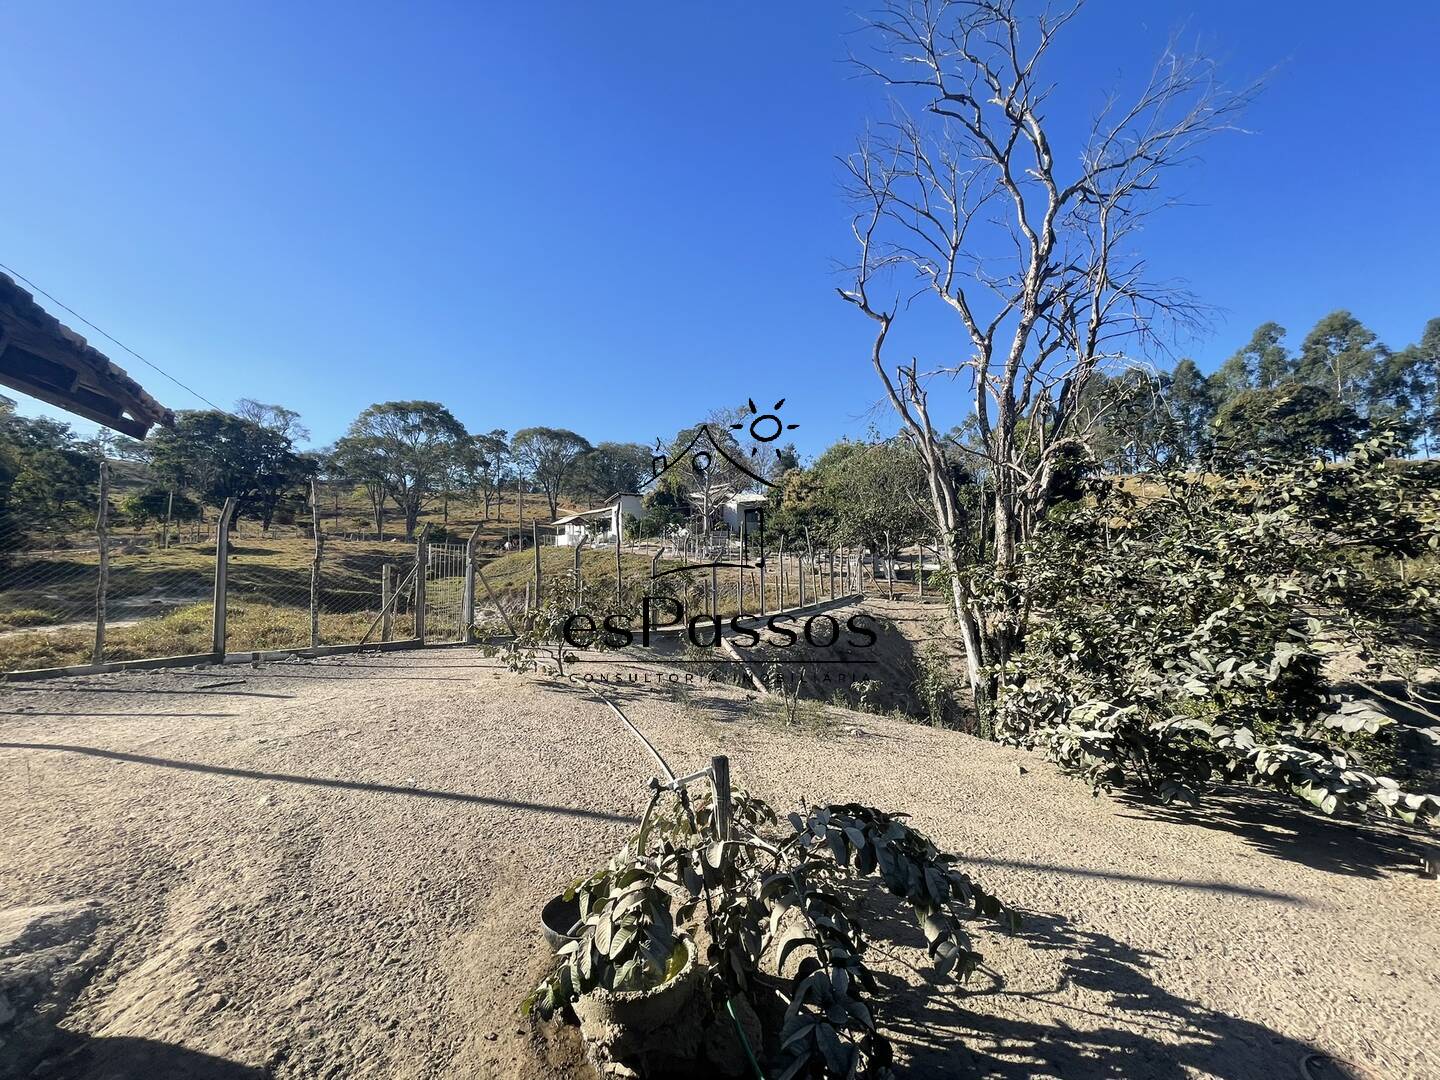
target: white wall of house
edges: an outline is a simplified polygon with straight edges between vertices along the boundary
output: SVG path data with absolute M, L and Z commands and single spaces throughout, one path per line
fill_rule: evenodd
M 627 536 L 631 530 L 631 522 L 643 515 L 644 509 L 641 497 L 633 493 L 621 493 L 610 500 L 607 506 L 588 512 L 583 516 L 557 527 L 555 545 L 565 547 L 576 546 L 589 534 L 594 545 L 614 544 L 615 505 L 618 500 L 623 529 Z

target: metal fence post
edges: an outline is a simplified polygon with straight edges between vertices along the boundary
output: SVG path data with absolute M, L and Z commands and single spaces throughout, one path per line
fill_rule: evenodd
M 416 543 L 416 556 L 414 596 L 414 636 L 423 646 L 426 636 L 426 579 L 428 572 L 428 545 L 423 536 Z
M 225 500 L 216 528 L 216 544 L 212 625 L 212 652 L 219 661 L 224 659 L 226 644 L 228 544 L 231 524 L 236 504 L 235 497 L 229 497 Z
M 97 665 L 103 663 L 106 623 L 106 611 L 109 569 L 108 528 L 109 463 L 102 458 L 99 470 L 99 492 L 96 523 L 98 551 L 98 569 L 96 599 L 96 626 L 92 662 Z

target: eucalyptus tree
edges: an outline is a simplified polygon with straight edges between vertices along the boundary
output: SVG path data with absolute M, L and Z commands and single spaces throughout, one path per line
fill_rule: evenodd
M 390 499 L 403 516 L 406 538 L 413 538 L 421 511 L 434 496 L 444 491 L 448 470 L 458 448 L 468 440 L 468 434 L 449 409 L 439 403 L 424 401 L 392 401 L 369 406 L 351 423 L 345 436 L 337 443 L 336 452 L 348 465 L 354 476 L 372 490 L 372 507 L 377 507 L 376 494 Z
M 531 427 L 517 431 L 511 442 L 510 449 L 517 466 L 544 492 L 551 517 L 557 516 L 560 496 L 563 486 L 580 459 L 592 450 L 591 444 L 582 436 L 568 429 L 545 427 Z
M 1065 471 L 1091 434 L 1078 406 L 1094 374 L 1154 339 L 1164 323 L 1195 321 L 1199 310 L 1188 294 L 1152 280 L 1137 249 L 1143 227 L 1167 201 L 1157 193 L 1166 179 L 1211 135 L 1229 127 L 1251 94 L 1222 89 L 1205 59 L 1167 49 L 1137 92 L 1126 101 L 1112 93 L 1081 139 L 1048 119 L 1050 49 L 1083 5 L 1024 17 L 1011 0 L 910 2 L 890 0 L 870 24 L 875 54 L 854 61 L 898 97 L 894 118 L 873 128 L 846 163 L 858 253 L 842 297 L 874 322 L 870 361 L 924 464 L 974 695 L 983 706 L 993 695 L 994 675 L 1023 637 L 1025 605 L 1009 581 L 1019 545 L 1042 518 Z M 979 603 L 962 564 L 963 504 L 946 468 L 944 432 L 957 425 L 935 419 L 929 394 L 932 379 L 966 379 L 993 494 L 990 549 L 1005 598 L 1000 606 Z M 885 347 L 912 286 L 912 277 L 955 319 L 946 359 L 929 365 L 891 360 Z
M 1328 389 L 1338 401 L 1358 409 L 1363 408 L 1368 402 L 1370 384 L 1387 354 L 1374 332 L 1368 329 L 1350 311 L 1338 310 L 1323 317 L 1304 339 L 1296 368 L 1297 377 L 1308 383 Z

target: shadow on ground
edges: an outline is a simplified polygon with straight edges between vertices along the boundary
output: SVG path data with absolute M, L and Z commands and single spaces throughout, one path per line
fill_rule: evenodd
M 1399 872 L 1419 873 L 1421 835 L 1398 822 L 1326 818 L 1266 791 L 1228 788 L 1207 795 L 1200 808 L 1166 806 L 1133 794 L 1118 794 L 1120 803 L 1135 812 L 1120 815 L 1135 818 L 1155 818 L 1228 833 L 1267 855 L 1296 862 L 1323 872 L 1370 877 Z
M 873 888 L 865 893 L 866 921 L 874 951 L 911 970 L 908 979 L 884 970 L 876 974 L 885 992 L 876 1011 L 878 1023 L 905 1047 L 907 1077 L 970 1076 L 1013 1080 L 1038 1076 L 1083 1080 L 1183 1080 L 1198 1073 L 1231 1080 L 1268 1076 L 1295 1076 L 1302 1061 L 1315 1052 L 1312 1047 L 1253 1022 L 1225 1015 L 1171 992 L 1154 979 L 1151 968 L 1157 957 L 1111 936 L 1076 925 L 1064 916 L 1029 913 L 1018 935 L 1031 949 L 1059 953 L 1060 974 L 1053 986 L 1037 990 L 1010 989 L 1005 973 L 983 967 L 965 988 L 936 981 L 930 971 L 909 965 L 893 950 L 896 945 L 924 953 L 925 940 L 907 909 L 889 895 Z M 1075 1004 L 1073 987 L 1106 995 L 1103 1011 Z
M 60 1036 L 59 1045 L 28 1075 L 37 1080 L 76 1080 L 99 1077 L 131 1080 L 268 1080 L 270 1070 L 245 1065 L 226 1059 L 153 1040 L 131 1037 L 90 1037 L 66 1033 Z
M 140 765 L 237 778 L 342 789 L 366 793 L 435 799 L 489 805 L 507 809 L 602 821 L 639 825 L 638 818 L 621 813 L 516 800 L 478 794 L 296 774 L 269 772 L 116 751 L 93 747 L 67 744 L 0 742 L 0 749 L 62 752 Z

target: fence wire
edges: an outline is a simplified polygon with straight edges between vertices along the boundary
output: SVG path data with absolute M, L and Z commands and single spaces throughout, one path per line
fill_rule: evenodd
M 322 540 L 318 561 L 312 512 L 283 509 L 268 527 L 242 512 L 231 524 L 226 567 L 224 650 L 232 653 L 415 640 L 417 587 L 425 587 L 425 638 L 436 643 L 489 638 L 509 633 L 535 603 L 533 549 L 511 550 L 514 538 L 497 527 L 478 537 L 470 625 L 466 617 L 466 532 L 441 530 L 418 564 L 416 542 L 389 535 L 390 522 L 378 531 L 357 501 L 320 490 Z M 185 497 L 171 500 L 188 518 L 169 523 L 136 510 L 136 491 L 153 491 L 153 483 L 132 469 L 113 472 L 105 518 L 104 633 L 97 658 L 103 662 L 211 655 L 214 647 L 217 510 Z M 27 490 L 27 507 L 64 506 L 63 512 L 0 516 L 0 673 L 89 664 L 96 660 L 101 561 L 98 470 L 89 498 Z M 692 615 L 716 609 L 723 616 L 762 611 L 757 552 L 749 552 L 750 568 L 740 571 L 738 544 L 722 536 L 712 544 L 629 545 L 621 552 L 622 578 L 617 589 L 615 551 L 605 546 L 580 551 L 581 579 L 575 579 L 575 549 L 555 546 L 552 535 L 541 548 L 545 601 L 596 609 L 637 609 L 643 593 L 673 597 Z M 778 552 L 767 552 L 764 612 L 827 600 L 846 591 L 883 588 L 871 560 L 846 550 L 846 577 L 825 547 L 806 549 L 792 536 L 786 547 L 783 591 Z M 919 592 L 918 550 L 896 551 L 897 582 L 880 566 L 884 592 Z M 711 560 L 732 564 L 713 572 L 702 564 Z M 31 487 L 44 488 L 44 478 L 26 478 Z

